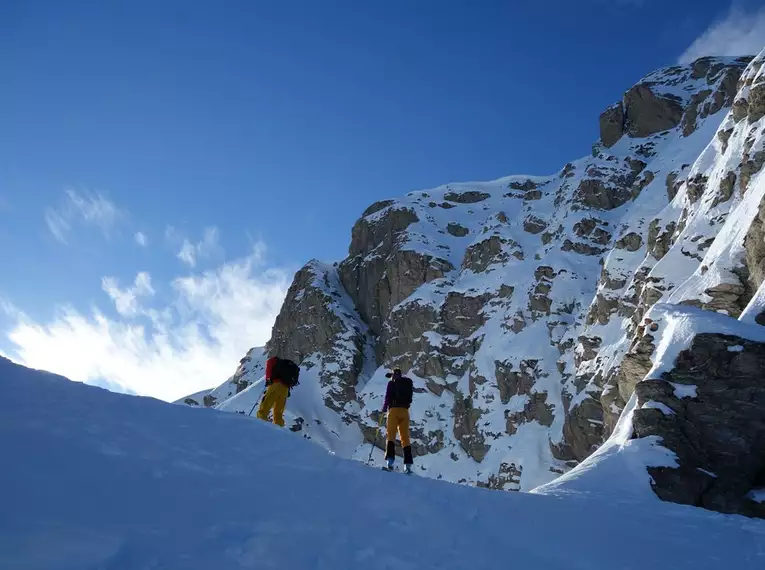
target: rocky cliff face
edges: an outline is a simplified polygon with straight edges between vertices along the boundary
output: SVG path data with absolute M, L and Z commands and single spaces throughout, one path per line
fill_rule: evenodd
M 660 434 L 682 459 L 684 474 L 693 466 L 723 472 L 724 458 L 691 442 L 684 448 L 670 435 L 690 425 L 711 425 L 718 414 L 747 401 L 753 405 L 751 417 L 730 428 L 731 437 L 763 429 L 754 416 L 765 412 L 759 394 L 751 401 L 752 370 L 758 366 L 760 349 L 746 344 L 745 356 L 731 357 L 697 378 L 698 402 L 674 401 L 663 383 L 645 384 L 662 338 L 661 327 L 650 311 L 658 302 L 688 305 L 737 319 L 755 296 L 764 278 L 763 210 L 759 172 L 765 161 L 765 78 L 759 58 L 703 58 L 689 65 L 664 68 L 645 77 L 599 117 L 601 136 L 591 155 L 572 162 L 550 177 L 512 176 L 491 182 L 453 184 L 370 205 L 353 228 L 348 257 L 332 267 L 312 261 L 297 274 L 273 331 L 268 350 L 302 361 L 307 379 L 320 385 L 322 404 L 343 422 L 341 437 L 355 445 L 354 457 L 367 459 L 363 441 L 374 441 L 387 368 L 398 366 L 408 372 L 418 387 L 412 412 L 417 467 L 427 476 L 507 490 L 528 490 L 551 480 L 583 460 L 607 439 L 636 390 L 638 402 L 656 401 L 675 412 L 671 425 L 651 407 L 636 414 L 635 435 Z M 697 485 L 701 491 L 680 497 L 674 490 L 684 475 L 655 474 L 658 495 L 714 507 L 735 502 L 715 498 L 729 493 L 705 482 Z M 671 374 L 687 377 L 703 354 L 716 355 L 730 346 L 730 338 L 697 338 Z M 735 491 L 759 481 L 755 464 L 747 465 L 748 475 Z M 731 370 L 740 371 L 724 401 L 716 398 L 727 386 Z M 744 444 L 734 454 L 752 451 Z

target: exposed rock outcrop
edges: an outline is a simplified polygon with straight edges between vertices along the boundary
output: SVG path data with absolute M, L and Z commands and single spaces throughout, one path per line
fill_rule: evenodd
M 635 437 L 659 436 L 663 445 L 677 455 L 677 468 L 659 467 L 649 468 L 655 492 L 665 500 L 700 506 L 727 513 L 738 513 L 765 518 L 765 505 L 752 501 L 747 495 L 753 488 L 765 486 L 765 453 L 761 447 L 765 436 L 765 385 L 762 381 L 762 372 L 765 368 L 765 345 L 737 337 L 709 333 L 696 335 L 690 348 L 680 353 L 673 369 L 660 377 L 647 379 L 636 386 L 639 408 L 634 412 Z

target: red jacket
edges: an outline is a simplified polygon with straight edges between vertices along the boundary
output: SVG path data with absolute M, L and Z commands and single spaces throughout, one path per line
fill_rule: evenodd
M 273 370 L 275 365 L 277 361 L 277 357 L 272 357 L 266 360 L 265 381 L 266 385 L 269 385 L 274 382 L 277 381 L 281 383 L 285 383 L 279 378 L 273 378 Z

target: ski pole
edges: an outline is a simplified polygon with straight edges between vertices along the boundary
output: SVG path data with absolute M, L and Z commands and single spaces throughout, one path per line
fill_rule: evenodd
M 265 389 L 261 396 L 255 403 L 251 409 L 248 415 L 249 416 L 251 416 L 252 412 L 253 412 L 255 407 L 260 403 L 265 396 Z
M 370 463 L 371 460 L 375 442 L 380 431 L 384 417 L 384 414 L 381 413 L 379 417 L 378 425 L 375 434 L 374 438 L 372 439 L 370 451 L 367 463 Z

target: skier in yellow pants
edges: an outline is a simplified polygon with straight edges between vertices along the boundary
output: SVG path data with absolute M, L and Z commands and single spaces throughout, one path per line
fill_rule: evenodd
M 298 384 L 299 366 L 290 360 L 273 356 L 266 361 L 265 380 L 266 388 L 256 416 L 267 422 L 273 409 L 273 423 L 284 427 L 284 412 L 291 388 L 293 388 Z
M 410 418 L 409 409 L 412 402 L 413 390 L 413 383 L 411 379 L 402 375 L 401 370 L 397 368 L 392 372 L 385 375 L 393 378 L 388 382 L 382 413 L 387 412 L 387 438 L 385 459 L 386 463 L 384 469 L 392 470 L 395 458 L 395 448 L 396 434 L 400 434 L 404 457 L 405 472 L 411 475 L 413 460 L 410 437 Z
M 258 410 L 256 415 L 260 419 L 267 421 L 273 408 L 273 423 L 278 425 L 284 427 L 284 412 L 289 391 L 288 387 L 279 381 L 273 381 L 266 389 Z

